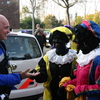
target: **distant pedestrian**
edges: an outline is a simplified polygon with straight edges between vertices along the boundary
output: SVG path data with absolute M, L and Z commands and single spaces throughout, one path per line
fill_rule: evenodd
M 36 27 L 37 29 L 35 31 L 35 36 L 37 39 L 39 43 L 42 50 L 43 52 L 43 47 L 45 46 L 46 42 L 46 38 L 42 28 L 41 28 L 39 24 L 37 24 Z

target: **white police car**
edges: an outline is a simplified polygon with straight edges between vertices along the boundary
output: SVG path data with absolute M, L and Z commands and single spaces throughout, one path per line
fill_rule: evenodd
M 27 68 L 34 69 L 38 62 L 41 58 L 43 55 L 42 51 L 41 50 L 38 42 L 34 36 L 34 35 L 27 34 L 27 33 L 16 32 L 12 32 L 8 34 L 7 38 L 8 39 L 4 41 L 9 55 L 10 66 L 11 64 L 12 66 L 13 67 L 9 68 L 9 72 L 12 73 L 17 73 L 15 72 L 20 73 L 22 71 L 26 70 Z M 44 89 L 43 84 L 39 83 L 38 83 L 34 80 L 32 80 L 28 78 L 23 80 L 22 80 L 20 84 L 14 86 L 13 90 L 12 90 L 10 95 L 10 99 L 26 100 L 30 100 L 29 97 L 32 97 L 32 99 L 36 99 L 42 96 Z

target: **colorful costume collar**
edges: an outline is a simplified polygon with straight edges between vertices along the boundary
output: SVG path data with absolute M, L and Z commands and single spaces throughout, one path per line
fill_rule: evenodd
M 77 52 L 78 51 L 69 49 L 69 51 L 66 55 L 62 56 L 57 55 L 56 53 L 56 49 L 53 49 L 49 51 L 45 54 L 48 55 L 49 61 L 53 62 L 52 63 L 64 65 L 63 64 L 71 63 L 77 55 L 76 51 Z
M 91 52 L 87 54 L 83 54 L 81 50 L 79 52 L 77 55 L 77 61 L 76 59 L 77 63 L 79 63 L 79 65 L 83 67 L 83 66 L 88 64 L 91 60 L 100 55 L 100 48 L 98 48 L 91 51 Z

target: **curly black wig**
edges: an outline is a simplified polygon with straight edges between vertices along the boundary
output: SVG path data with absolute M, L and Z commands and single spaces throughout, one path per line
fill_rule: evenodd
M 94 36 L 93 32 L 89 30 L 88 29 L 81 26 L 81 25 L 77 25 L 72 29 L 74 30 L 72 30 L 75 35 L 74 43 L 75 41 L 78 45 L 78 49 L 81 50 L 82 50 L 83 54 L 87 54 L 88 53 L 99 46 L 100 39 Z
M 68 36 L 63 32 L 61 32 L 57 30 L 55 31 L 54 32 L 50 34 L 49 41 L 50 44 L 53 45 L 53 40 L 56 39 L 62 40 L 66 43 L 70 42 L 69 41 Z

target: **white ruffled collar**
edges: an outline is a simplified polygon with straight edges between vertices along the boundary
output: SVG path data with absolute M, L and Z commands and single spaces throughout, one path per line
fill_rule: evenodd
M 91 52 L 87 54 L 83 54 L 81 50 L 79 52 L 77 55 L 77 61 L 76 59 L 77 63 L 79 63 L 79 64 L 82 68 L 85 64 L 86 65 L 93 59 L 99 55 L 100 55 L 100 48 L 97 48 L 91 51 Z
M 71 63 L 77 55 L 76 51 L 77 52 L 78 51 L 69 49 L 68 53 L 66 55 L 62 56 L 57 55 L 56 53 L 56 49 L 53 49 L 49 51 L 45 54 L 48 55 L 49 61 L 51 61 L 53 63 L 57 64 L 61 64 L 62 65 L 67 63 Z

